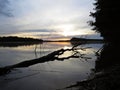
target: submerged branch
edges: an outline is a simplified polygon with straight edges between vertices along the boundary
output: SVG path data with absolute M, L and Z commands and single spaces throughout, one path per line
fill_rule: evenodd
M 58 56 L 63 54 L 65 51 L 69 51 L 73 50 L 73 48 L 71 49 L 65 49 L 67 50 L 62 49 L 55 51 L 47 55 L 36 59 L 28 60 L 12 65 L 3 67 L 0 68 L 0 75 L 3 75 L 8 73 L 11 72 L 12 69 L 17 68 L 28 67 L 35 64 L 40 63 L 44 63 L 50 61 L 58 60 L 62 60 L 71 58 L 75 58 L 75 56 L 74 55 L 64 58 L 58 58 Z M 77 56 L 77 58 L 78 58 L 78 57 Z
M 27 60 L 13 65 L 2 67 L 0 69 L 0 75 L 4 75 L 10 72 L 12 71 L 10 70 L 13 70 L 15 68 L 30 67 L 29 66 L 40 63 L 45 63 L 45 62 L 57 60 L 62 61 L 65 59 L 74 58 L 84 58 L 82 53 L 80 56 L 80 52 L 77 51 L 77 48 L 73 47 L 75 48 L 67 49 L 61 49 L 53 52 L 45 56 L 38 58 L 30 60 Z M 65 57 L 60 58 L 59 56 L 63 54 L 65 54 L 63 53 L 67 51 L 73 51 L 74 53 L 72 55 Z M 79 56 L 78 54 L 79 52 Z

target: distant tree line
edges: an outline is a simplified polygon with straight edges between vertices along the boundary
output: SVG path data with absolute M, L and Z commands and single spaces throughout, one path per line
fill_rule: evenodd
M 41 42 L 40 41 L 42 42 L 44 40 L 40 39 L 29 38 L 25 38 L 14 36 L 9 36 L 7 37 L 0 37 L 0 42 L 39 42 L 37 41 Z
M 95 18 L 95 21 L 90 21 L 90 25 L 94 26 L 94 28 L 92 29 L 96 30 L 96 31 L 101 33 L 101 37 L 102 35 L 106 41 L 113 42 L 118 42 L 118 40 L 120 36 L 120 4 L 119 0 L 95 0 L 96 2 L 94 3 L 95 7 L 94 10 L 95 8 L 95 13 L 91 12 L 91 16 Z

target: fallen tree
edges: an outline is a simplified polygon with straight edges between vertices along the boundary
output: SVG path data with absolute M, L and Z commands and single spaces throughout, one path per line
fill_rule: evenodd
M 85 57 L 85 55 L 80 53 L 81 52 L 76 51 L 79 49 L 84 50 L 88 48 L 79 48 L 73 47 L 70 49 L 61 49 L 53 52 L 45 56 L 38 58 L 30 60 L 26 60 L 22 62 L 12 65 L 3 67 L 0 68 L 0 75 L 4 75 L 9 73 L 9 71 L 10 73 L 12 69 L 13 70 L 15 68 L 29 67 L 29 66 L 40 63 L 43 63 L 56 60 L 62 61 L 66 59 L 73 58 L 80 58 L 84 59 L 82 58 L 88 59 L 92 59 L 88 57 Z M 59 56 L 65 53 L 67 51 L 73 51 L 74 53 L 72 55 L 65 57 L 60 58 Z

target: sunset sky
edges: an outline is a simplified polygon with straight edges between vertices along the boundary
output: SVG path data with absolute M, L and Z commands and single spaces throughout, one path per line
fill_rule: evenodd
M 88 24 L 87 21 L 92 20 L 92 17 L 89 16 L 90 12 L 92 12 L 94 7 L 93 4 L 94 0 L 0 0 L 0 36 L 15 36 L 28 37 L 32 37 L 46 39 L 67 39 L 75 36 L 80 37 L 81 37 L 85 35 L 88 37 L 86 38 L 99 38 L 99 34 L 95 33 Z

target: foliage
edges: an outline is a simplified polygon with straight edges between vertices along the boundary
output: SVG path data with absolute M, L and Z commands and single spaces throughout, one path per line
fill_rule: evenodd
M 94 11 L 95 9 L 95 13 L 92 13 L 92 11 L 90 16 L 94 17 L 95 19 L 95 21 L 90 21 L 90 25 L 94 26 L 93 30 L 94 30 L 101 33 L 101 36 L 103 36 L 105 40 L 110 41 L 110 42 L 117 41 L 118 37 L 119 39 L 120 30 L 119 32 L 119 27 L 120 13 L 119 14 L 120 10 L 120 6 L 119 8 L 120 2 L 118 0 L 112 1 L 114 0 L 94 0 L 97 1 L 93 4 L 95 5 Z
M 43 41 L 41 39 L 37 39 L 29 38 L 25 38 L 14 36 L 10 36 L 8 37 L 0 37 L 0 42 L 30 42 L 39 41 Z

